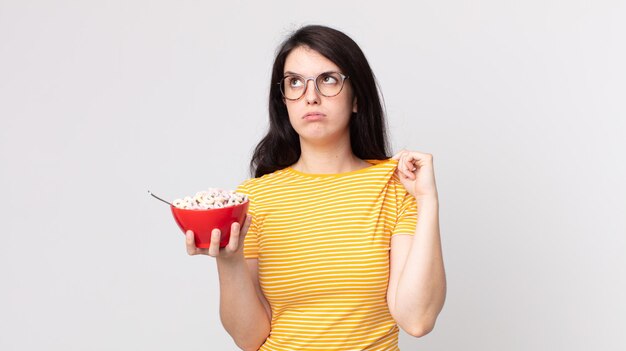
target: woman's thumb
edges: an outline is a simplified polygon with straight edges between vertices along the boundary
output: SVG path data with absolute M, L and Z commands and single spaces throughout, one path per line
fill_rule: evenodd
M 252 216 L 249 214 L 247 214 L 243 224 L 240 231 L 240 237 L 243 238 L 244 238 L 251 224 L 252 220 Z

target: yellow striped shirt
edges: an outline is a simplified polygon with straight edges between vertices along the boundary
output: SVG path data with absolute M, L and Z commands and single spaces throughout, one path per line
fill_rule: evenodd
M 395 173 L 398 161 L 390 158 L 386 160 L 365 160 L 373 165 L 356 171 L 334 174 L 307 174 L 288 167 L 260 177 L 247 179 L 238 186 L 237 191 L 248 195 L 250 200 L 249 213 L 254 217 L 244 241 L 244 257 L 258 259 L 260 287 L 272 308 L 271 334 L 259 350 L 264 351 L 323 350 L 358 350 L 379 351 L 398 350 L 398 327 L 389 312 L 386 297 L 389 275 L 390 236 L 401 234 L 414 235 L 417 218 L 417 205 L 414 197 L 406 191 Z

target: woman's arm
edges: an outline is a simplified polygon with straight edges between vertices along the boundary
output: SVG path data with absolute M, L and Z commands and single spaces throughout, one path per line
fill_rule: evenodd
M 257 294 L 257 290 L 253 277 L 250 273 L 250 268 L 243 256 L 238 255 L 230 258 L 216 258 L 220 284 L 220 318 L 224 327 L 239 347 L 244 350 L 258 350 L 270 334 L 270 321 L 271 311 L 268 315 L 269 305 L 265 305 Z
M 428 334 L 433 328 L 437 317 L 443 307 L 446 293 L 446 282 L 439 231 L 438 202 L 437 197 L 418 199 L 417 203 L 419 212 L 415 235 L 397 235 L 392 238 L 391 249 L 390 279 L 387 297 L 390 311 L 393 317 L 401 328 L 411 335 L 418 337 Z

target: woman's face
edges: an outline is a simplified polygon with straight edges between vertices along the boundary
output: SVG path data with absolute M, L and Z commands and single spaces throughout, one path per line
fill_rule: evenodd
M 282 98 L 287 108 L 291 124 L 302 140 L 313 143 L 333 143 L 349 134 L 349 123 L 352 112 L 356 112 L 356 100 L 353 96 L 353 92 L 349 78 L 344 83 L 343 88 L 338 95 L 331 97 L 320 95 L 315 88 L 314 81 L 309 79 L 304 95 L 300 99 L 293 101 Z M 283 71 L 283 75 L 290 73 L 295 73 L 305 77 L 317 77 L 320 73 L 332 71 L 343 73 L 338 66 L 317 52 L 309 48 L 300 46 L 294 49 L 287 56 Z M 304 118 L 308 112 L 321 112 L 322 116 Z

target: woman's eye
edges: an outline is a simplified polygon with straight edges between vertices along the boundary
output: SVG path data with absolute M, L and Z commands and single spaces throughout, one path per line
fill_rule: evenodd
M 337 83 L 338 79 L 331 75 L 326 75 L 322 77 L 322 82 L 325 84 L 333 84 Z
M 295 88 L 302 86 L 302 82 L 301 80 L 297 78 L 294 78 L 289 81 L 289 86 Z

